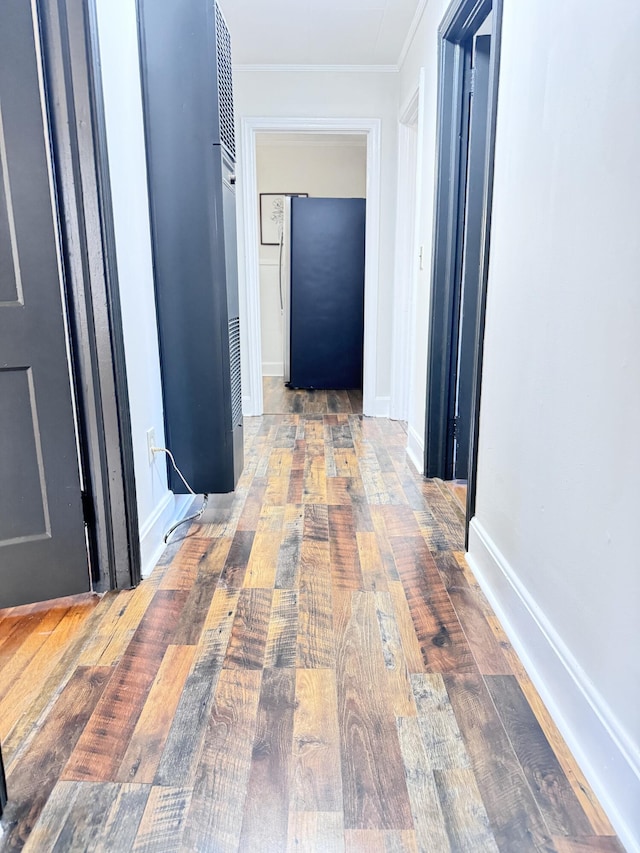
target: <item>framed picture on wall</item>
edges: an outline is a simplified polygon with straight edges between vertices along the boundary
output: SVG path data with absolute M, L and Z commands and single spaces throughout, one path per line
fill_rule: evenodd
M 284 216 L 284 199 L 287 197 L 308 197 L 308 193 L 260 193 L 260 241 L 262 245 L 280 245 L 282 224 Z

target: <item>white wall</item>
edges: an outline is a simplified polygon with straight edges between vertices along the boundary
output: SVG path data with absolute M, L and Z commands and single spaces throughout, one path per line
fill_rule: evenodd
M 234 74 L 234 95 L 237 127 L 243 117 L 322 118 L 380 118 L 382 122 L 381 157 L 382 161 L 381 192 L 381 220 L 379 253 L 380 273 L 377 332 L 378 338 L 376 399 L 379 406 L 388 408 L 391 382 L 390 372 L 392 340 L 395 204 L 397 128 L 397 73 L 348 72 L 335 70 L 240 70 Z M 243 257 L 242 198 L 238 193 L 239 253 Z M 242 163 L 239 163 L 239 184 L 242 180 Z M 245 272 L 240 264 L 240 277 Z M 247 309 L 241 302 L 241 312 Z M 247 369 L 243 362 L 245 376 Z
M 423 75 L 421 114 L 418 119 L 421 124 L 422 149 L 418 151 L 419 163 L 418 172 L 422 180 L 418 192 L 422 201 L 418 226 L 417 245 L 418 251 L 422 248 L 423 264 L 417 275 L 416 290 L 411 301 L 414 308 L 411 340 L 415 344 L 411 357 L 411 385 L 408 410 L 408 427 L 410 455 L 419 470 L 423 470 L 422 460 L 424 448 L 430 291 L 431 283 L 431 262 L 433 247 L 433 224 L 435 181 L 438 50 L 437 30 L 451 0 L 432 0 L 427 5 L 401 70 L 399 83 L 401 104 L 405 103 L 418 88 L 422 69 Z
M 312 197 L 364 198 L 366 194 L 366 137 L 345 137 L 346 142 L 341 142 L 339 137 L 329 136 L 325 139 L 301 134 L 296 137 L 274 137 L 268 134 L 259 134 L 256 149 L 258 193 L 305 192 Z M 279 288 L 279 246 L 260 245 L 260 270 L 262 353 L 263 375 L 283 376 L 283 327 Z
M 478 533 L 470 552 L 480 563 L 485 556 L 480 538 L 492 540 L 502 558 L 502 569 L 514 573 L 534 611 L 542 615 L 551 639 L 561 646 L 576 677 L 640 774 L 640 562 L 636 545 L 640 436 L 640 110 L 638 101 L 640 8 L 636 0 L 610 0 L 606 13 L 612 24 L 603 40 L 601 9 L 575 0 L 524 0 L 505 4 L 488 305 L 480 433 L 477 508 Z M 613 791 L 628 808 L 640 844 L 640 781 L 634 788 Z M 597 732 L 575 733 L 588 759 Z M 606 766 L 593 755 L 594 773 L 606 773 Z
M 505 0 L 478 470 L 477 514 L 472 524 L 469 560 L 564 734 L 629 849 L 640 849 L 640 560 L 636 543 L 640 449 L 640 203 L 640 110 L 638 106 L 640 7 L 636 0 L 612 0 L 607 6 L 608 29 L 604 38 L 600 7 L 577 0 Z M 431 246 L 436 99 L 435 30 L 448 2 L 430 2 L 401 77 L 403 91 L 414 82 L 420 64 L 426 65 L 424 240 Z M 418 365 L 411 422 L 423 431 L 425 350 L 413 354 Z M 428 282 L 425 274 L 421 298 L 425 306 Z
M 117 258 L 131 415 L 137 499 L 141 536 L 143 573 L 149 573 L 163 545 L 162 536 L 165 530 L 184 509 L 184 498 L 175 499 L 167 486 L 165 459 L 159 454 L 152 466 L 148 460 L 146 432 L 150 427 L 155 429 L 157 443 L 164 445 L 163 408 L 153 283 L 143 122 L 140 83 L 135 0 L 97 0 L 98 25 L 106 119 L 107 140 L 113 204 Z

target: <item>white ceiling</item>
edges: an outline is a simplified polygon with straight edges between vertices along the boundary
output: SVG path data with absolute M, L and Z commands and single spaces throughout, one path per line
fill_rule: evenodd
M 418 7 L 425 5 L 423 0 L 320 0 L 219 0 L 231 33 L 234 65 L 396 65 Z

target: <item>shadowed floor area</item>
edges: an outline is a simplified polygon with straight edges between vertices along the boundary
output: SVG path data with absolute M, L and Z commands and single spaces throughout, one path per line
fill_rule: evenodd
M 0 849 L 44 851 L 370 851 L 620 853 L 621 845 L 558 733 L 465 562 L 463 512 L 448 488 L 438 481 L 424 481 L 405 459 L 406 434 L 399 423 L 347 413 L 284 414 L 246 420 L 246 467 L 235 495 L 215 498 L 205 517 L 171 544 L 151 576 L 135 590 L 0 612 L 0 730 L 8 773 L 9 802 Z
M 307 390 L 290 388 L 284 384 L 283 377 L 263 377 L 263 406 L 265 414 L 334 414 L 339 413 L 362 414 L 362 393 L 361 389 L 341 390 Z

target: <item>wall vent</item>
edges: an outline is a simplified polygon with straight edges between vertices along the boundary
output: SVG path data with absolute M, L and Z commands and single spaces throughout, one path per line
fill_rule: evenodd
M 242 397 L 241 374 L 240 335 L 240 329 L 239 318 L 232 318 L 229 322 L 230 371 L 231 379 L 232 419 L 232 428 L 235 428 L 240 422 L 242 418 Z
M 234 159 L 236 154 L 235 145 L 235 131 L 233 101 L 232 66 L 231 55 L 231 44 L 230 35 L 224 18 L 216 2 L 215 10 L 216 15 L 217 63 L 217 70 L 219 105 L 220 138 L 222 143 Z

